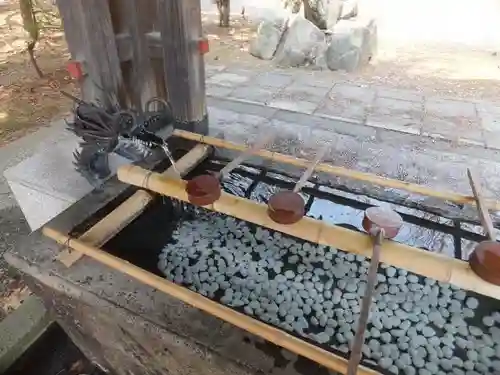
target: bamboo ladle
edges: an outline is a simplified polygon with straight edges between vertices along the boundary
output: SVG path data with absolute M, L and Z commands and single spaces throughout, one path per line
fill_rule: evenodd
M 470 184 L 475 197 L 481 222 L 487 236 L 489 240 L 480 242 L 475 248 L 469 259 L 469 264 L 474 273 L 484 280 L 495 285 L 500 285 L 500 243 L 496 241 L 496 232 L 487 208 L 485 204 L 479 180 L 474 172 L 469 168 L 467 172 Z
M 398 233 L 403 224 L 403 220 L 399 214 L 392 210 L 379 207 L 369 207 L 365 212 L 362 225 L 365 230 L 373 239 L 373 252 L 368 273 L 366 290 L 362 300 L 360 315 L 354 340 L 351 351 L 351 355 L 348 364 L 347 375 L 356 375 L 361 358 L 363 344 L 370 311 L 380 257 L 381 248 L 383 240 L 394 238 Z
M 299 193 L 310 177 L 319 163 L 323 158 L 329 148 L 328 146 L 323 146 L 317 154 L 314 160 L 303 174 L 298 182 L 297 182 L 292 191 L 286 190 L 277 193 L 271 196 L 268 202 L 268 208 L 267 212 L 269 217 L 275 222 L 281 224 L 293 224 L 299 221 L 305 214 L 305 201 Z
M 274 132 L 273 134 L 264 136 L 234 159 L 221 170 L 217 173 L 211 174 L 203 174 L 195 177 L 187 182 L 186 187 L 186 194 L 187 192 L 189 202 L 195 205 L 204 206 L 212 204 L 220 198 L 221 194 L 221 186 L 220 181 L 228 174 L 245 160 L 262 148 L 274 138 Z

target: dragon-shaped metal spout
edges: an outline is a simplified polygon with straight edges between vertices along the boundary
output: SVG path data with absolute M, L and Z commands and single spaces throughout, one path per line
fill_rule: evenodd
M 156 149 L 162 149 L 170 160 L 171 155 L 165 140 L 155 134 L 167 128 L 173 129 L 173 117 L 169 104 L 160 98 L 154 98 L 146 103 L 145 110 L 139 114 L 130 110 L 123 110 L 116 106 L 106 109 L 94 103 L 90 103 L 77 99 L 74 114 L 74 122 L 67 122 L 68 129 L 81 139 L 80 149 L 74 152 L 74 163 L 76 170 L 86 178 L 92 185 L 97 186 L 107 177 L 111 174 L 109 163 L 109 154 L 113 152 L 128 159 L 132 162 L 142 160 L 149 156 Z M 152 111 L 151 106 L 156 103 L 161 104 L 161 109 Z

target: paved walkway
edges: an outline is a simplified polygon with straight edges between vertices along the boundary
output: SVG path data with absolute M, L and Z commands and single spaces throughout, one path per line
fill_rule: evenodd
M 500 104 L 483 101 L 468 101 L 422 95 L 420 92 L 376 86 L 361 86 L 343 81 L 332 81 L 331 75 L 326 72 L 313 72 L 300 69 L 283 71 L 266 72 L 229 68 L 222 66 L 207 66 L 207 95 L 242 102 L 258 104 L 277 109 L 283 109 L 320 118 L 326 118 L 374 128 L 378 128 L 435 139 L 447 140 L 459 144 L 471 145 L 500 150 Z

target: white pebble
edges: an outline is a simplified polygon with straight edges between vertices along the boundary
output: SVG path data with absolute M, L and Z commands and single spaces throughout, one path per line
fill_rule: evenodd
M 395 277 L 396 273 L 396 269 L 393 267 L 388 267 L 385 272 L 386 272 L 387 277 L 391 278 Z
M 387 343 L 391 342 L 392 338 L 390 334 L 391 333 L 385 332 L 383 333 L 382 333 L 380 337 L 383 342 Z
M 430 327 L 426 326 L 422 329 L 422 334 L 426 337 L 428 338 L 434 336 L 435 336 L 436 332 Z
M 377 274 L 377 281 L 380 282 L 386 282 L 386 276 L 382 274 Z
M 479 305 L 479 303 L 477 299 L 473 297 L 469 297 L 468 299 L 467 297 L 466 303 L 467 307 L 471 309 L 476 309 Z
M 427 340 L 424 336 L 418 335 L 416 335 L 412 337 L 410 342 L 411 342 L 412 347 L 416 348 L 424 346 L 426 344 Z
M 415 275 L 408 275 L 407 280 L 411 283 L 417 283 L 419 282 L 419 278 Z
M 317 342 L 321 344 L 324 344 L 330 341 L 330 336 L 325 332 L 321 332 L 317 334 L 314 337 Z
M 462 311 L 462 315 L 466 318 L 474 318 L 475 314 L 474 310 L 469 308 L 464 308 Z
M 380 359 L 378 363 L 383 369 L 388 369 L 392 366 L 393 362 L 392 358 L 384 357 Z
M 474 369 L 475 365 L 476 364 L 472 361 L 470 360 L 466 360 L 468 361 L 464 361 L 463 367 L 467 370 L 473 371 L 472 370 Z
M 486 346 L 479 349 L 480 356 L 483 358 L 490 358 L 495 356 L 496 354 L 494 349 Z
M 481 329 L 477 327 L 473 326 L 470 326 L 469 329 L 470 334 L 476 337 L 479 337 L 483 335 L 483 333 Z
M 493 311 L 492 318 L 496 321 L 494 322 L 500 323 L 500 313 L 499 311 L 495 311 L 494 313 Z
M 484 325 L 488 327 L 492 327 L 494 325 L 495 321 L 493 318 L 493 317 L 488 316 L 484 316 L 482 321 Z
M 391 285 L 389 288 L 389 293 L 395 295 L 400 291 L 399 287 L 395 285 Z

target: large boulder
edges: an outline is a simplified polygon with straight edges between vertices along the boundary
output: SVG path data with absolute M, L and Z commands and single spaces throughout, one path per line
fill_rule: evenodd
M 326 63 L 329 69 L 334 70 L 345 70 L 350 72 L 358 69 L 364 66 L 369 62 L 376 52 L 377 46 L 377 27 L 374 19 L 361 20 L 357 19 L 341 20 L 333 27 L 331 41 L 326 51 Z
M 316 61 L 323 57 L 327 47 L 324 33 L 316 26 L 311 22 L 307 20 L 301 15 L 296 15 L 291 21 L 287 30 L 284 34 L 281 43 L 276 51 L 274 61 L 278 66 L 291 67 L 307 65 L 316 65 Z
M 344 1 L 342 0 L 329 0 L 327 5 L 326 22 L 326 27 L 328 30 L 332 30 L 335 25 L 342 16 L 343 10 L 343 5 Z
M 283 5 L 284 9 L 292 13 L 292 14 L 296 14 L 300 12 L 303 4 L 302 1 L 303 0 L 283 0 Z
M 342 16 L 342 9 L 344 0 L 307 0 L 303 2 L 303 11 L 305 18 L 309 20 L 319 28 L 322 30 L 331 30 L 332 28 Z
M 287 19 L 284 17 L 278 17 L 271 20 L 265 20 L 261 22 L 258 28 L 256 38 L 250 43 L 249 52 L 254 56 L 266 60 L 272 60 L 282 36 L 286 28 Z
M 342 19 L 350 19 L 358 16 L 359 11 L 358 0 L 342 0 L 341 12 L 340 13 L 339 18 Z

